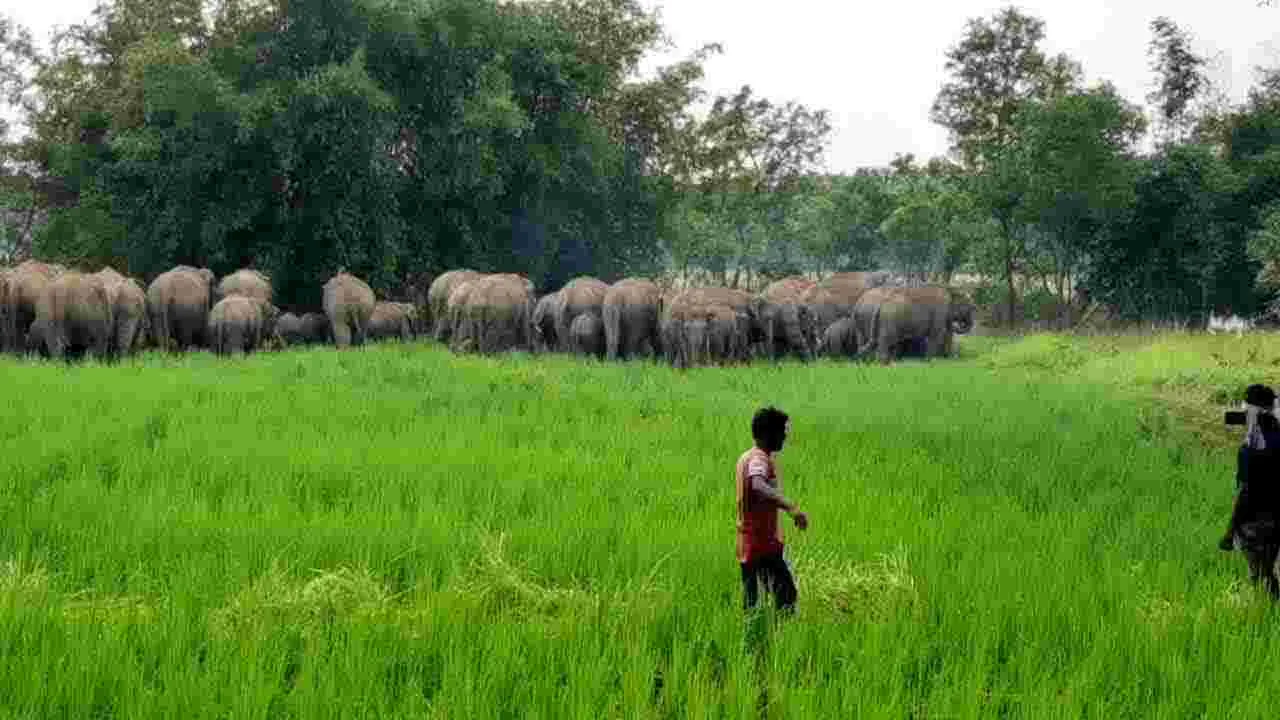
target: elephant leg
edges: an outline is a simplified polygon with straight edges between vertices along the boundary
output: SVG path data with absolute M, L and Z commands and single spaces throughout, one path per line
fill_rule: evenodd
M 49 355 L 52 359 L 59 360 L 64 359 L 66 353 L 67 345 L 64 337 L 59 333 L 54 332 L 48 335 L 47 340 L 44 344 Z
M 332 331 L 334 339 L 334 344 L 339 348 L 345 348 L 351 345 L 352 339 L 352 335 L 350 330 L 345 323 L 336 321 L 332 322 Z

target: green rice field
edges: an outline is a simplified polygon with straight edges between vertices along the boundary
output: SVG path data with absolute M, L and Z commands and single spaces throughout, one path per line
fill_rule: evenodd
M 883 366 L 828 361 L 679 371 L 643 362 L 606 364 L 563 357 L 460 357 L 427 343 L 336 351 L 324 348 L 235 358 L 148 356 L 111 367 L 0 360 L 0 718 L 1234 718 L 1275 718 L 1280 687 L 1280 614 L 1247 582 L 1244 558 L 1216 548 L 1231 509 L 1237 434 L 1222 427 L 1222 410 L 1250 383 L 1280 381 L 1280 337 L 1169 336 L 962 338 L 959 358 Z M 750 414 L 774 403 L 792 415 L 793 432 L 780 459 L 786 492 L 811 516 L 807 533 L 782 520 L 801 598 L 794 619 L 744 615 L 734 548 L 733 463 L 750 444 Z

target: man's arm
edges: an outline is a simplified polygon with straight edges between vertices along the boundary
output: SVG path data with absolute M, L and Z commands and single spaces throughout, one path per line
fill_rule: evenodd
M 752 491 L 756 493 L 767 501 L 781 508 L 789 514 L 794 514 L 797 508 L 796 504 L 790 501 L 766 482 L 762 474 L 757 474 L 750 477 Z

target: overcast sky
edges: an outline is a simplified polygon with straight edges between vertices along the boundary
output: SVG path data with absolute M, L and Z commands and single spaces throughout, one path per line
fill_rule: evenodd
M 834 129 L 827 157 L 828 170 L 847 173 L 860 166 L 887 164 L 896 152 L 912 152 L 922 159 L 946 152 L 947 135 L 928 120 L 929 107 L 944 79 L 944 51 L 958 40 L 969 17 L 989 16 L 1008 3 L 987 0 L 641 0 L 649 7 L 658 7 L 677 49 L 648 61 L 648 66 L 677 59 L 704 43 L 720 42 L 726 52 L 708 62 L 705 86 L 711 93 L 729 93 L 748 83 L 760 94 L 776 101 L 791 100 L 830 111 Z M 1280 63 L 1280 7 L 1258 7 L 1257 0 L 1022 0 L 1015 5 L 1046 21 L 1046 51 L 1065 51 L 1082 64 L 1089 80 L 1110 79 L 1129 100 L 1142 103 L 1152 81 L 1146 55 L 1150 21 L 1162 13 L 1193 34 L 1198 51 L 1222 57 L 1215 79 L 1237 100 L 1253 82 L 1253 65 Z M 0 6 L 44 40 L 53 26 L 87 18 L 95 0 L 0 0 Z

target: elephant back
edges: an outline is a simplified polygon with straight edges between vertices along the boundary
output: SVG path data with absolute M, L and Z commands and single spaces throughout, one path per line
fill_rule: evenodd
M 793 304 L 801 302 L 805 292 L 816 285 L 816 282 L 802 276 L 790 276 L 775 281 L 766 286 L 760 293 L 760 298 L 767 303 L 778 304 Z
M 323 301 L 326 314 L 332 316 L 345 307 L 352 306 L 359 308 L 366 323 L 372 314 L 376 300 L 373 290 L 364 280 L 345 272 L 340 272 L 327 281 L 323 288 Z
M 217 284 L 215 297 L 219 300 L 234 295 L 241 295 L 258 299 L 266 303 L 271 303 L 274 299 L 273 285 L 269 277 L 256 269 L 242 268 L 225 277 Z
M 428 306 L 431 322 L 437 321 L 445 312 L 449 296 L 457 286 L 464 282 L 480 277 L 481 273 L 467 268 L 446 271 L 432 281 L 428 289 Z
M 534 304 L 532 283 L 522 276 L 511 274 L 494 274 L 478 279 L 468 284 L 469 290 L 461 307 L 462 322 L 457 330 L 455 339 L 459 344 L 468 342 L 482 352 L 529 348 L 530 323 Z

